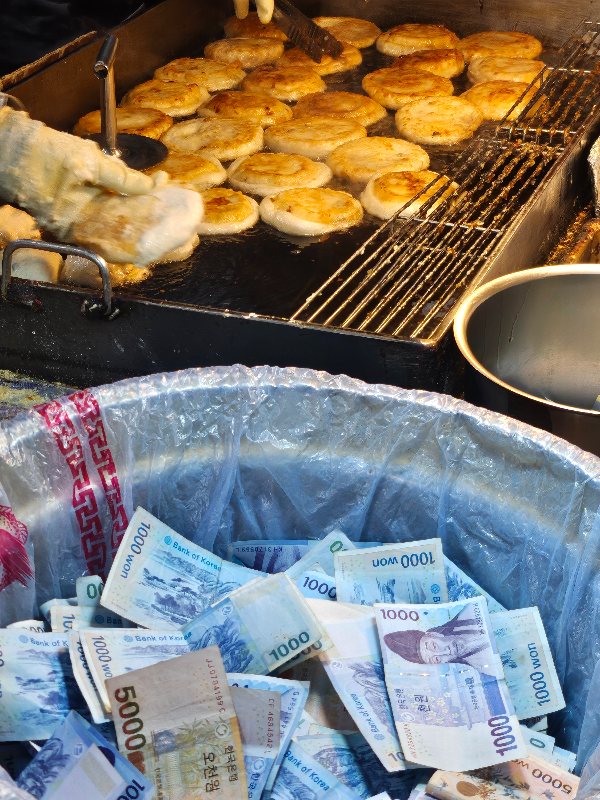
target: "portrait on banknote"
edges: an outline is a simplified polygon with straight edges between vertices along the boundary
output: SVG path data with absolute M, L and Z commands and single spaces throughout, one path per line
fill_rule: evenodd
M 435 665 L 446 663 L 455 663 L 468 665 L 484 673 L 494 674 L 494 660 L 489 635 L 481 621 L 474 617 L 472 607 L 468 604 L 451 619 L 444 623 L 424 630 L 412 629 L 400 630 L 385 634 L 384 640 L 388 648 L 408 662 Z

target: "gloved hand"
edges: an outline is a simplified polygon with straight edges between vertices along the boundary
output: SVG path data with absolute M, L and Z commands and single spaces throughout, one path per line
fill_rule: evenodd
M 28 113 L 0 107 L 0 198 L 25 208 L 34 216 L 39 226 L 54 233 L 59 239 L 64 239 L 86 205 L 105 190 L 125 195 L 149 194 L 157 188 L 157 180 L 131 169 L 117 159 L 104 155 L 97 144 L 50 128 L 38 121 L 30 119 Z M 164 183 L 164 175 L 160 175 L 159 182 Z
M 164 254 L 183 244 L 194 234 L 203 214 L 202 200 L 197 192 L 180 188 L 162 189 L 168 180 L 167 172 L 158 172 L 152 177 L 131 169 L 115 158 L 104 155 L 96 143 L 49 128 L 39 121 L 30 120 L 28 113 L 0 107 L 0 198 L 19 205 L 31 213 L 40 227 L 55 234 L 61 240 L 86 245 L 110 261 L 132 263 L 139 268 L 160 259 Z
M 273 0 L 256 0 L 256 5 L 259 18 L 262 23 L 265 24 L 271 21 L 274 8 L 274 4 Z M 249 7 L 249 0 L 234 0 L 235 11 L 236 15 L 239 19 L 243 19 L 248 15 Z

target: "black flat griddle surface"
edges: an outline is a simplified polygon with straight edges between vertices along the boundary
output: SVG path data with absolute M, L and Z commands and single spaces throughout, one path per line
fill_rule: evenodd
M 278 317 L 289 318 L 303 303 L 383 222 L 365 213 L 362 223 L 348 231 L 332 234 L 319 241 L 288 237 L 261 221 L 252 229 L 236 236 L 218 237 L 205 236 L 191 257 L 183 262 L 155 266 L 149 279 L 138 284 L 119 287 L 119 294 Z M 377 52 L 375 46 L 362 50 L 363 62 L 356 69 L 323 78 L 330 90 L 363 93 L 361 82 L 366 73 L 391 65 L 395 59 Z M 425 147 L 431 158 L 430 169 L 452 177 L 453 166 L 459 154 L 472 143 L 472 139 L 451 147 Z M 387 117 L 369 128 L 369 135 L 397 137 L 393 111 L 389 111 Z M 328 187 L 347 191 L 358 197 L 363 188 L 334 178 Z M 470 86 L 466 71 L 453 81 L 457 96 Z M 495 123 L 483 123 L 477 135 L 492 133 Z

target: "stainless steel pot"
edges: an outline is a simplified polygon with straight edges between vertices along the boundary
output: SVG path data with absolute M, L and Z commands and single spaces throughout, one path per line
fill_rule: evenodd
M 507 415 L 549 431 L 600 456 L 600 411 L 591 410 L 600 392 L 600 266 L 586 264 L 544 267 L 518 272 L 492 281 L 479 288 L 465 300 L 455 319 L 454 331 L 457 344 L 467 361 L 466 399 L 475 404 Z

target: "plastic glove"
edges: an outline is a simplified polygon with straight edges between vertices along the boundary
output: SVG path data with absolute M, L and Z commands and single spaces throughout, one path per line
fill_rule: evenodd
M 259 18 L 262 23 L 265 24 L 271 21 L 274 8 L 274 4 L 273 0 L 256 0 L 256 5 Z M 234 0 L 236 17 L 243 19 L 248 15 L 249 7 L 249 0 Z
M 151 177 L 129 168 L 117 159 L 104 155 L 96 143 L 54 130 L 20 112 L 5 107 L 0 109 L 0 196 L 25 208 L 34 216 L 40 227 L 52 232 L 60 239 L 89 247 L 111 262 L 133 263 L 138 268 L 159 260 L 168 252 L 182 245 L 194 235 L 203 213 L 202 200 L 197 192 L 180 188 L 162 188 L 168 179 L 167 173 L 160 171 Z
M 0 197 L 16 203 L 30 212 L 41 227 L 64 239 L 89 202 L 106 190 L 125 195 L 149 194 L 156 189 L 156 179 L 130 169 L 117 159 L 104 155 L 97 144 L 47 127 L 41 122 L 30 119 L 27 113 L 5 107 L 0 109 Z M 158 179 L 164 182 L 164 174 Z

